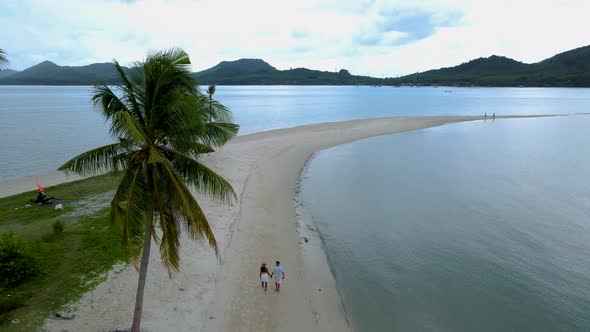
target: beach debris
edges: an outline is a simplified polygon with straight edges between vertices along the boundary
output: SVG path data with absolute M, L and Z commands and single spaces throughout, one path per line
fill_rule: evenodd
M 75 315 L 67 316 L 67 315 L 56 312 L 52 314 L 53 315 L 49 317 L 55 319 L 68 320 L 72 320 L 77 316 Z
M 56 204 L 55 206 L 55 210 L 58 211 L 63 211 L 64 209 L 63 204 Z
M 37 185 L 39 190 L 37 195 L 35 199 L 30 199 L 30 202 L 39 205 L 50 205 L 52 206 L 56 204 L 62 200 L 58 199 L 57 199 L 53 197 L 49 196 L 45 193 L 45 189 L 37 182 Z
M 215 319 L 215 317 L 213 316 L 209 316 L 210 321 L 211 320 Z
M 181 288 L 183 287 L 179 288 L 179 291 L 184 291 L 185 289 L 186 288 Z
M 317 290 L 321 292 L 321 287 L 320 289 Z
M 39 191 L 39 192 L 36 198 L 34 199 L 30 199 L 30 202 L 33 203 L 40 205 L 52 205 L 54 204 L 53 197 L 46 195 L 44 191 Z
M 307 242 L 308 244 L 309 239 L 307 237 L 303 237 L 303 238 L 306 244 Z

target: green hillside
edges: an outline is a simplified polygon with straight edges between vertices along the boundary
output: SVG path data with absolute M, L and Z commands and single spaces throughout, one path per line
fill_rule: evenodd
M 12 75 L 16 73 L 17 73 L 17 71 L 10 69 L 3 69 L 5 70 L 0 70 L 0 78 L 7 77 Z
M 117 78 L 116 71 L 112 63 L 99 63 L 83 66 L 59 66 L 47 60 L 36 65 L 24 70 L 0 79 L 0 84 L 9 85 L 92 85 L 98 82 L 111 83 L 117 82 Z
M 200 84 L 237 85 L 403 85 L 430 86 L 442 85 L 453 86 L 522 86 L 555 87 L 590 87 L 590 45 L 558 54 L 538 63 L 528 64 L 501 56 L 493 56 L 475 59 L 454 67 L 443 68 L 395 78 L 384 79 L 353 75 L 343 69 L 338 72 L 321 71 L 304 68 L 298 68 L 286 70 L 279 70 L 261 59 L 241 59 L 234 61 L 224 61 L 211 68 L 193 74 Z M 118 82 L 114 67 L 111 63 L 100 63 L 83 66 L 59 66 L 49 61 L 45 61 L 20 72 L 4 72 L 0 77 L 0 85 L 92 85 L 98 82 L 103 82 L 109 84 Z
M 476 59 L 454 67 L 438 69 L 386 80 L 386 84 L 399 85 L 438 85 L 461 86 L 529 86 L 548 87 L 552 86 L 575 87 L 590 87 L 590 45 L 559 54 L 537 63 L 527 64 L 504 57 L 496 56 Z
M 381 79 L 374 78 L 363 76 L 356 76 L 352 75 L 345 70 L 341 70 L 338 72 L 329 72 L 299 68 L 287 70 L 278 70 L 261 59 L 242 59 L 234 61 L 224 61 L 213 67 L 204 71 L 195 73 L 194 77 L 202 84 L 237 85 L 344 85 L 367 84 L 381 84 Z

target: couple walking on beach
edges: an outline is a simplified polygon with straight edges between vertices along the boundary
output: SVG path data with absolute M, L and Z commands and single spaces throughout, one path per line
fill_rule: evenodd
M 284 268 L 281 266 L 279 261 L 275 261 L 276 265 L 274 268 L 272 273 L 270 273 L 266 265 L 266 263 L 262 263 L 260 270 L 260 278 L 261 284 L 265 291 L 267 290 L 267 284 L 274 275 L 275 285 L 275 291 L 279 293 L 282 282 L 285 278 Z

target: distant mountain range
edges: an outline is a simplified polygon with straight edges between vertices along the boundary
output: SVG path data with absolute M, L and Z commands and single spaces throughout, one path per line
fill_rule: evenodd
M 506 57 L 496 56 L 475 59 L 454 67 L 438 69 L 391 79 L 386 79 L 384 84 L 393 85 L 424 85 L 428 86 L 435 85 L 458 86 L 530 86 L 547 87 L 551 86 L 568 87 L 590 87 L 590 46 L 587 46 L 561 53 L 540 62 L 529 64 L 523 63 Z
M 434 85 L 449 86 L 539 86 L 590 87 L 590 45 L 559 54 L 537 63 L 527 64 L 502 56 L 493 56 L 475 59 L 457 66 L 435 70 L 394 78 L 377 78 L 353 75 L 343 69 L 338 72 L 321 71 L 302 68 L 279 70 L 260 59 L 242 59 L 234 61 L 224 61 L 211 68 L 193 74 L 200 84 L 239 85 L 391 85 L 398 86 L 405 85 L 430 86 Z M 59 66 L 49 61 L 45 61 L 22 71 L 0 71 L 0 85 L 90 85 L 100 82 L 110 84 L 117 83 L 116 71 L 111 63 L 98 63 L 85 66 Z
M 7 76 L 0 78 L 0 84 L 7 85 L 92 85 L 98 82 L 104 82 L 110 84 L 118 82 L 116 70 L 112 63 L 97 63 L 84 66 L 60 66 L 50 61 L 44 61 L 22 71 L 14 72 Z

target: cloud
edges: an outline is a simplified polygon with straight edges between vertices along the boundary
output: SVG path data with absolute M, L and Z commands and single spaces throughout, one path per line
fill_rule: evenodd
M 439 28 L 453 26 L 458 24 L 462 16 L 461 12 L 457 10 L 449 10 L 442 12 L 433 12 L 423 8 L 401 8 L 397 7 L 392 9 L 388 8 L 379 10 L 378 14 L 370 24 L 362 28 L 355 37 L 355 41 L 362 46 L 390 45 L 395 46 L 400 46 L 412 43 L 429 37 L 436 33 Z
M 175 46 L 184 48 L 190 54 L 194 71 L 208 68 L 223 60 L 243 58 L 262 58 L 277 68 L 304 67 L 326 70 L 346 67 L 353 74 L 392 76 L 457 64 L 473 58 L 495 54 L 505 55 L 526 62 L 538 61 L 561 51 L 590 44 L 590 35 L 571 31 L 590 31 L 590 21 L 585 17 L 590 10 L 590 0 L 495 0 L 415 0 L 411 2 L 400 0 L 302 0 L 284 1 L 260 0 L 255 3 L 225 0 L 89 0 L 85 1 L 73 0 L 2 0 L 0 4 L 0 47 L 6 50 L 12 67 L 20 70 L 47 59 L 62 65 L 81 65 L 93 62 L 106 62 L 115 58 L 124 64 L 144 58 L 148 50 Z
M 458 24 L 462 16 L 461 11 L 451 11 L 443 15 L 437 13 L 429 12 L 423 9 L 412 9 L 410 10 L 390 12 L 383 15 L 383 20 L 379 24 L 379 29 L 383 32 L 396 32 L 401 33 L 400 37 L 394 41 L 394 45 L 402 45 L 427 38 L 434 34 L 438 28 L 452 26 Z

